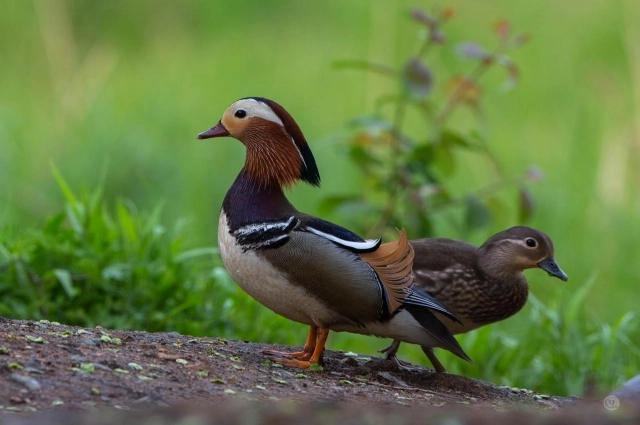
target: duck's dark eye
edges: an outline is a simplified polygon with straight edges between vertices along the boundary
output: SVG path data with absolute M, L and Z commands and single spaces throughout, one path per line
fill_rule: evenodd
M 537 243 L 535 239 L 531 238 L 527 238 L 525 241 L 526 245 L 529 247 L 536 247 Z
M 242 118 L 246 117 L 247 114 L 245 110 L 241 109 L 240 109 L 236 111 L 234 115 L 238 118 Z

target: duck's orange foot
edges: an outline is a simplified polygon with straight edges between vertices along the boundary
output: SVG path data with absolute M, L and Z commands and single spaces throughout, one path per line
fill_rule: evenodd
M 313 351 L 307 351 L 305 350 L 297 352 L 290 353 L 273 350 L 263 350 L 261 353 L 269 357 L 280 358 L 287 358 L 299 360 L 304 361 L 308 361 L 312 357 Z
M 312 361 L 308 359 L 305 360 L 288 357 L 278 356 L 273 356 L 269 355 L 268 358 L 272 361 L 286 367 L 293 368 L 307 369 L 311 367 L 312 364 L 319 364 L 316 362 Z
M 303 361 L 308 361 L 312 358 L 317 342 L 318 328 L 314 326 L 311 326 L 304 346 L 302 351 L 290 353 L 273 350 L 263 350 L 262 353 L 263 354 L 270 357 L 281 358 L 285 358 L 298 360 Z
M 329 332 L 326 328 L 318 329 L 320 328 L 311 327 L 304 349 L 300 352 L 288 353 L 271 350 L 266 350 L 262 351 L 270 360 L 287 367 L 308 369 L 313 365 L 318 365 L 323 366 L 323 356 L 324 348 Z

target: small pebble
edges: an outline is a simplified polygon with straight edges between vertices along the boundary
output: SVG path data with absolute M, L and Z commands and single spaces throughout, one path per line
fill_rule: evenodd
M 31 377 L 22 375 L 17 373 L 11 373 L 11 379 L 20 384 L 23 385 L 32 391 L 38 390 L 41 388 L 41 384 L 35 379 Z

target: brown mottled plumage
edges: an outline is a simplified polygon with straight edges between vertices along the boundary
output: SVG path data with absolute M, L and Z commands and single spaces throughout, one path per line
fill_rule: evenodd
M 453 334 L 465 333 L 483 326 L 503 320 L 515 314 L 525 305 L 528 295 L 528 285 L 523 271 L 530 268 L 541 268 L 553 276 L 566 281 L 568 276 L 555 264 L 553 244 L 549 236 L 538 230 L 523 226 L 517 226 L 494 235 L 479 248 L 463 242 L 443 238 L 423 239 L 409 241 L 416 251 L 413 266 L 416 285 L 431 295 L 456 314 L 461 323 L 439 317 Z M 432 348 L 426 348 L 425 352 L 439 372 L 446 371 L 433 352 Z M 391 345 L 382 351 L 387 353 L 387 358 L 394 358 L 400 343 L 396 341 Z

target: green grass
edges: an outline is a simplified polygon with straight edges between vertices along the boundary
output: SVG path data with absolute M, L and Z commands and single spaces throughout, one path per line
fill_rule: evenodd
M 197 1 L 182 4 L 171 1 L 139 0 L 138 2 L 4 1 L 0 18 L 0 242 L 4 262 L 19 255 L 41 272 L 44 285 L 52 292 L 38 293 L 27 274 L 22 280 L 3 281 L 0 315 L 39 318 L 75 303 L 68 311 L 76 321 L 145 329 L 179 329 L 188 333 L 215 333 L 258 341 L 301 343 L 305 330 L 267 312 L 243 294 L 227 279 L 215 254 L 203 254 L 186 260 L 181 255 L 198 247 L 213 247 L 221 199 L 242 165 L 244 152 L 240 144 L 231 140 L 196 142 L 196 134 L 216 123 L 223 111 L 236 98 L 249 95 L 268 96 L 282 103 L 298 120 L 313 148 L 324 181 L 320 190 L 307 187 L 295 188 L 290 199 L 303 211 L 318 213 L 322 197 L 359 193 L 364 179 L 346 159 L 343 137 L 346 123 L 354 117 L 371 113 L 376 97 L 396 87 L 394 82 L 354 71 L 336 71 L 331 64 L 338 59 L 364 59 L 398 65 L 417 47 L 416 28 L 406 17 L 409 6 L 433 6 L 423 3 L 356 0 L 317 3 L 248 1 L 239 6 L 234 3 Z M 639 105 L 637 51 L 639 5 L 633 2 L 594 0 L 580 5 L 549 0 L 535 2 L 453 0 L 440 5 L 455 7 L 457 16 L 444 28 L 451 43 L 474 39 L 490 46 L 491 26 L 497 18 L 508 18 L 515 29 L 532 33 L 532 42 L 513 55 L 523 70 L 520 84 L 510 93 L 499 90 L 502 74 L 487 75 L 482 118 L 493 149 L 508 175 L 518 175 L 529 165 L 538 165 L 546 178 L 532 189 L 537 200 L 532 225 L 548 232 L 555 240 L 557 260 L 571 277 L 567 284 L 547 278 L 543 273 L 528 272 L 532 292 L 545 308 L 532 302 L 513 319 L 464 337 L 463 344 L 477 365 L 467 366 L 443 356 L 451 369 L 518 386 L 530 385 L 551 393 L 578 393 L 594 375 L 604 389 L 637 373 L 637 353 L 618 337 L 620 332 L 632 341 L 640 338 L 636 325 L 640 199 L 638 193 L 637 113 Z M 458 194 L 494 179 L 483 162 L 463 155 L 461 168 L 449 179 Z M 480 243 L 494 231 L 516 224 L 515 189 L 499 195 L 506 208 L 488 227 L 469 235 L 469 242 Z M 373 352 L 387 343 L 368 338 L 341 335 L 332 340 L 330 347 Z M 72 187 L 90 191 L 81 200 L 65 201 L 48 166 L 53 161 Z M 450 53 L 430 56 L 430 66 L 452 72 L 464 72 L 470 65 Z M 93 284 L 71 281 L 76 292 L 72 300 L 62 285 L 67 270 L 71 276 L 88 274 Z M 74 214 L 95 231 L 79 239 L 68 219 Z M 589 291 L 580 297 L 580 313 L 567 316 L 566 305 L 589 283 Z M 131 226 L 148 248 L 125 246 L 131 242 L 123 235 L 115 237 Z M 464 112 L 455 115 L 455 128 L 475 128 L 476 119 Z M 117 315 L 103 302 L 124 292 L 132 298 L 117 307 Z M 103 270 L 113 264 L 128 264 L 106 280 Z M 340 224 L 349 220 L 339 211 L 323 216 Z M 438 235 L 457 237 L 455 230 L 444 224 L 438 227 Z M 435 95 L 446 92 L 446 81 L 436 81 Z M 584 358 L 570 355 L 583 340 Z M 156 223 L 166 231 L 156 236 L 148 223 Z M 6 285 L 21 296 L 8 302 Z M 421 354 L 406 348 L 408 358 L 421 359 Z M 18 280 L 16 262 L 7 269 Z M 103 187 L 100 197 L 91 192 L 92 188 Z M 64 216 L 59 215 L 61 205 L 69 203 Z M 189 225 L 166 226 L 184 219 Z M 193 288 L 208 288 L 195 297 Z M 163 213 L 153 213 L 160 201 Z M 426 130 L 414 123 L 411 131 Z
M 59 176 L 58 178 L 66 198 L 65 210 L 47 220 L 43 228 L 9 240 L 0 244 L 0 316 L 52 320 L 86 326 L 102 325 L 106 327 L 147 329 L 151 331 L 176 330 L 200 335 L 220 331 L 229 325 L 219 314 L 228 295 L 224 285 L 215 284 L 217 275 L 223 272 L 215 247 L 185 249 L 183 225 L 179 223 L 169 229 L 160 223 L 161 207 L 147 213 L 138 213 L 132 202 L 118 201 L 110 208 L 106 208 L 100 190 L 78 199 Z M 201 294 L 212 293 L 204 300 Z

